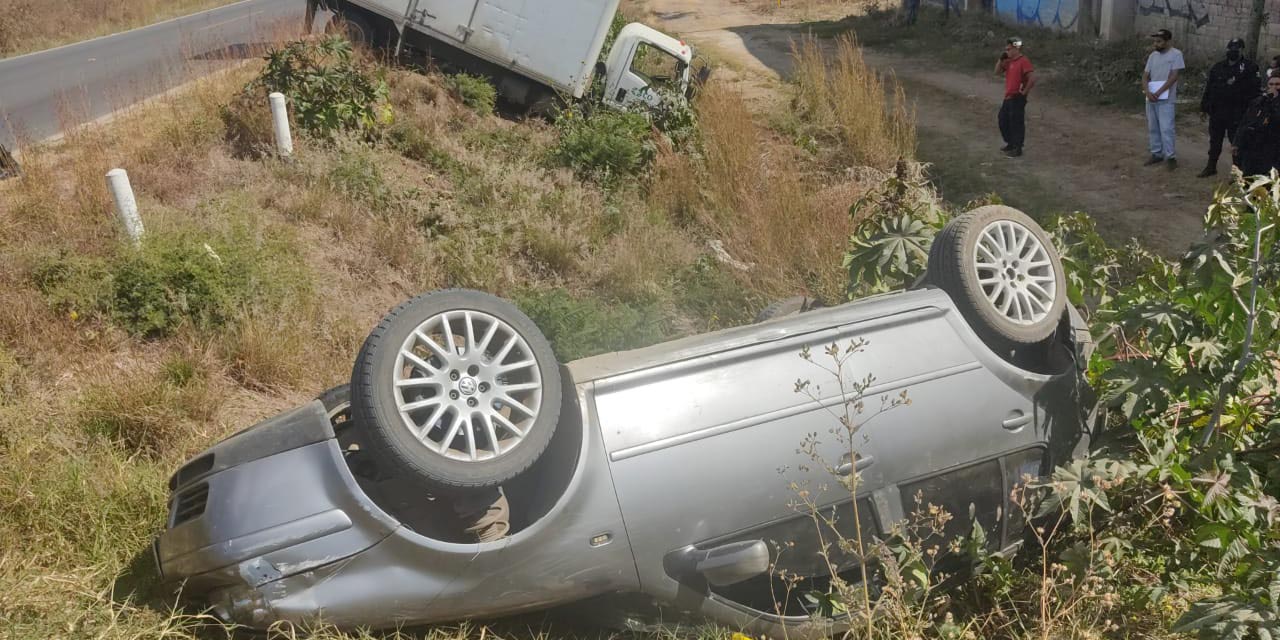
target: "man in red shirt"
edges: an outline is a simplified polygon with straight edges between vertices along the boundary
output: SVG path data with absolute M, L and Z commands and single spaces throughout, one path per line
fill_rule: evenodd
M 1005 90 L 1004 99 L 998 117 L 999 128 L 1005 145 L 1001 150 L 1009 157 L 1018 157 L 1022 155 L 1025 136 L 1025 108 L 1028 95 L 1035 83 L 1032 64 L 1022 52 L 1023 43 L 1020 38 L 1012 37 L 1007 40 L 1006 47 L 996 65 L 996 73 L 1005 75 Z

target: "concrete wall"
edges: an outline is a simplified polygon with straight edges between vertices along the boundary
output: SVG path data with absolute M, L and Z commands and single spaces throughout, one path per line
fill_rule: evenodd
M 994 9 L 997 15 L 1010 24 L 1034 26 L 1075 33 L 1081 26 L 1082 4 L 1089 3 L 1091 0 L 994 0 Z
M 1225 44 L 1232 38 L 1238 37 L 1247 40 L 1254 0 L 1127 0 L 1133 3 L 1135 33 L 1143 36 L 1162 27 L 1174 33 L 1174 44 L 1189 56 L 1201 59 L 1218 58 L 1225 50 Z M 1280 0 L 1267 0 L 1266 8 L 1270 23 L 1264 27 L 1259 46 L 1265 59 L 1280 52 Z M 1116 0 L 1118 10 L 1122 10 L 1125 0 Z

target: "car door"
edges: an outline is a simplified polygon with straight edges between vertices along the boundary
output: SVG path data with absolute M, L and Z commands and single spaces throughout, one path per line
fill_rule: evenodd
M 784 337 L 696 357 L 597 382 L 593 400 L 610 459 L 615 484 L 645 590 L 675 596 L 684 583 L 664 568 L 664 557 L 684 547 L 712 548 L 717 544 L 778 535 L 818 510 L 848 510 L 853 498 L 832 471 L 859 469 L 858 512 L 870 514 L 863 533 L 882 533 L 904 515 L 898 483 L 964 464 L 980 452 L 999 447 L 973 429 L 979 425 L 999 424 L 1007 399 L 992 396 L 1005 386 L 982 367 L 967 344 L 957 336 L 950 305 L 931 304 L 935 294 L 883 298 L 811 313 L 768 325 Z M 861 412 L 853 421 L 867 423 L 851 440 L 842 436 L 840 380 L 821 366 L 827 344 L 842 350 L 859 339 L 867 342 L 864 350 L 848 359 L 842 378 L 845 385 L 872 377 Z M 880 411 L 905 391 L 911 403 Z M 809 346 L 810 362 L 799 356 Z

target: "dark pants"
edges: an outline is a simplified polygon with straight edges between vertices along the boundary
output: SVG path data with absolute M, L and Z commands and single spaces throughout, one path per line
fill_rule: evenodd
M 1005 143 L 1012 148 L 1022 149 L 1025 139 L 1025 118 L 1026 96 L 1019 95 L 1004 100 L 999 112 L 998 121 L 1000 132 Z
M 1224 136 L 1232 145 L 1236 144 L 1235 133 L 1240 123 L 1243 113 L 1239 112 L 1213 113 L 1209 118 L 1209 134 L 1208 167 L 1216 167 L 1222 150 Z

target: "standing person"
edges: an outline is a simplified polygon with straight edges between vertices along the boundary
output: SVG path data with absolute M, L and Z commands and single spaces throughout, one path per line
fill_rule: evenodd
M 1154 49 L 1147 59 L 1142 78 L 1144 93 L 1146 97 L 1146 114 L 1148 122 L 1150 155 L 1145 167 L 1165 162 L 1170 171 L 1177 168 L 1175 145 L 1175 104 L 1177 97 L 1177 84 L 1180 72 L 1186 67 L 1182 53 L 1171 45 L 1172 35 L 1170 31 L 1162 29 L 1151 34 Z
M 957 18 L 961 17 L 961 4 L 962 0 L 944 0 L 944 6 L 943 23 L 946 23 L 952 12 L 954 12 Z
M 1234 158 L 1242 173 L 1247 176 L 1265 174 L 1280 164 L 1280 73 L 1268 77 L 1266 93 L 1254 99 L 1247 107 L 1234 138 Z
M 920 0 L 904 0 L 903 8 L 905 13 L 905 22 L 909 25 L 913 25 L 917 23 Z
M 1234 134 L 1248 105 L 1259 94 L 1259 68 L 1254 62 L 1243 56 L 1244 40 L 1238 38 L 1228 41 L 1225 59 L 1215 63 L 1209 71 L 1200 107 L 1201 119 L 1209 118 L 1209 139 L 1208 162 L 1198 177 L 1209 177 L 1217 174 L 1217 165 L 1221 152 L 1224 135 L 1233 145 L 1235 141 Z
M 1025 139 L 1025 111 L 1028 94 L 1035 84 L 1034 70 L 1030 60 L 1022 53 L 1023 41 L 1017 37 L 1010 37 L 995 67 L 995 72 L 1005 76 L 1005 90 L 1004 99 L 998 114 L 998 124 L 1005 146 L 1001 149 L 1009 158 L 1022 156 Z

